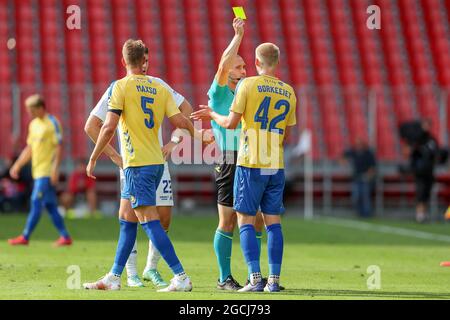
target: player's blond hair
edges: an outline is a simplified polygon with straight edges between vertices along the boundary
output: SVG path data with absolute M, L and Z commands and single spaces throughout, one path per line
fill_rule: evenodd
M 28 108 L 36 108 L 41 107 L 45 108 L 45 102 L 43 97 L 39 94 L 34 94 L 26 98 L 25 102 L 25 106 Z
M 273 67 L 277 65 L 279 61 L 280 54 L 280 50 L 279 49 L 275 44 L 266 42 L 268 43 L 263 43 L 258 46 L 255 51 L 256 58 L 261 62 L 268 67 Z
M 129 39 L 123 44 L 122 54 L 126 64 L 132 67 L 140 67 L 143 63 L 144 59 L 144 55 L 146 51 L 146 49 L 148 50 L 142 40 L 139 40 Z

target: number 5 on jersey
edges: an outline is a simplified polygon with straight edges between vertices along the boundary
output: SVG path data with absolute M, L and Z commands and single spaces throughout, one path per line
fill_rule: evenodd
M 152 130 L 155 124 L 154 121 L 154 115 L 153 110 L 146 106 L 148 104 L 152 105 L 154 103 L 154 99 L 150 97 L 141 96 L 141 107 L 144 113 L 150 116 L 144 120 L 146 127 Z

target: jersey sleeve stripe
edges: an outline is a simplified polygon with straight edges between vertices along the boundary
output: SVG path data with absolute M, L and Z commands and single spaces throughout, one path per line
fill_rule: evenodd
M 109 103 L 109 99 L 111 98 L 112 92 L 113 89 L 116 82 L 117 81 L 113 81 L 110 86 L 108 92 L 108 105 Z
M 55 129 L 55 133 L 57 138 L 58 144 L 61 144 L 62 142 L 62 135 L 59 124 L 55 117 L 53 115 L 49 115 L 49 118 L 53 125 L 54 125 Z

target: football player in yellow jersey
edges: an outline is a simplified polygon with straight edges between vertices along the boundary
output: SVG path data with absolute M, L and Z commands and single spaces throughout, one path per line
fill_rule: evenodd
M 162 226 L 168 233 L 170 225 L 172 213 L 173 201 L 171 185 L 171 178 L 167 161 L 165 165 L 163 176 L 157 190 L 156 204 Z M 85 130 L 89 137 L 96 143 L 99 133 L 108 112 L 108 104 L 114 81 L 105 92 L 91 113 L 85 124 Z M 165 287 L 168 286 L 156 268 L 161 256 L 160 254 L 153 245 L 149 240 L 147 262 L 142 275 L 143 279 L 151 281 L 155 287 Z M 138 251 L 136 241 L 131 253 L 126 264 L 127 280 L 127 285 L 131 287 L 142 287 L 143 284 L 138 275 L 137 259 Z M 184 98 L 181 94 L 177 92 L 161 79 L 153 76 L 147 76 L 154 81 L 159 82 L 169 89 L 178 107 L 183 114 L 188 117 L 192 111 L 192 107 L 188 100 Z M 125 182 L 125 177 L 121 168 L 120 170 L 120 180 L 121 196 L 119 210 L 119 218 L 129 215 L 135 216 L 128 195 L 123 193 Z M 162 149 L 164 157 L 168 157 L 172 151 L 182 140 L 183 131 L 178 129 L 173 132 L 171 141 L 165 145 Z M 112 146 L 108 146 L 104 151 L 114 163 L 121 167 L 122 165 L 122 158 Z M 145 55 L 145 61 L 143 67 L 143 73 L 147 75 L 148 67 L 148 48 L 146 48 Z M 159 140 L 161 144 L 163 143 L 162 136 L 162 127 L 159 128 Z M 138 222 L 136 216 L 134 222 Z
M 97 282 L 84 284 L 85 289 L 100 289 L 115 290 L 120 289 L 120 277 L 134 244 L 137 232 L 135 218 L 136 216 L 152 242 L 174 273 L 174 277 L 168 287 L 157 291 L 192 291 L 192 284 L 175 253 L 173 246 L 161 225 L 156 207 L 156 190 L 160 182 L 164 167 L 164 160 L 158 137 L 158 132 L 165 115 L 169 118 L 170 123 L 179 129 L 187 129 L 193 137 L 196 133 L 190 120 L 181 114 L 167 88 L 155 81 L 151 81 L 143 72 L 145 46 L 142 41 L 129 39 L 125 43 L 122 51 L 123 57 L 122 62 L 127 70 L 127 76 L 115 82 L 111 94 L 108 113 L 87 167 L 87 175 L 94 178 L 93 173 L 98 158 L 110 141 L 118 125 L 120 134 L 124 173 L 126 180 L 124 190 L 129 195 L 134 217 L 125 217 L 120 220 L 120 232 L 115 261 L 110 273 Z M 209 143 L 213 141 L 204 141 Z
M 59 122 L 54 116 L 47 113 L 44 100 L 40 95 L 36 94 L 28 97 L 25 102 L 27 110 L 33 119 L 29 125 L 27 141 L 27 145 L 19 157 L 10 169 L 10 176 L 17 180 L 21 168 L 32 159 L 32 173 L 34 181 L 34 185 L 31 200 L 31 206 L 30 211 L 23 234 L 13 239 L 7 241 L 12 245 L 28 245 L 31 234 L 39 221 L 41 215 L 43 204 L 51 217 L 53 223 L 59 232 L 60 237 L 55 243 L 56 246 L 72 245 L 72 241 L 65 227 L 63 219 L 59 213 L 57 207 L 57 200 L 55 186 L 58 182 L 59 178 L 59 169 L 61 158 L 62 129 Z
M 261 291 L 276 292 L 280 290 L 279 280 L 281 268 L 283 249 L 283 238 L 280 215 L 284 212 L 283 195 L 285 181 L 283 155 L 283 143 L 290 130 L 296 123 L 296 96 L 291 86 L 276 78 L 275 74 L 279 61 L 279 48 L 271 43 L 263 43 L 256 48 L 256 56 L 255 63 L 259 76 L 246 78 L 240 82 L 228 116 L 220 115 L 207 106 L 202 106 L 201 110 L 194 112 L 191 117 L 198 120 L 203 119 L 212 119 L 221 126 L 227 129 L 235 129 L 242 122 L 242 128 L 236 173 L 234 185 L 234 208 L 237 212 L 240 231 L 241 246 L 251 275 L 250 282 L 239 292 Z M 255 229 L 255 217 L 259 207 L 261 207 L 268 237 L 269 277 L 265 287 L 261 279 L 260 264 Z

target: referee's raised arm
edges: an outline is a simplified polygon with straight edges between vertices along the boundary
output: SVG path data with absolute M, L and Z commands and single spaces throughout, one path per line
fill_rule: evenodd
M 230 43 L 223 53 L 215 76 L 215 79 L 221 87 L 228 83 L 229 75 L 229 71 L 233 66 L 234 59 L 238 55 L 238 51 L 244 34 L 244 26 L 245 22 L 239 18 L 235 18 L 233 21 L 233 27 L 235 31 L 235 35 Z

